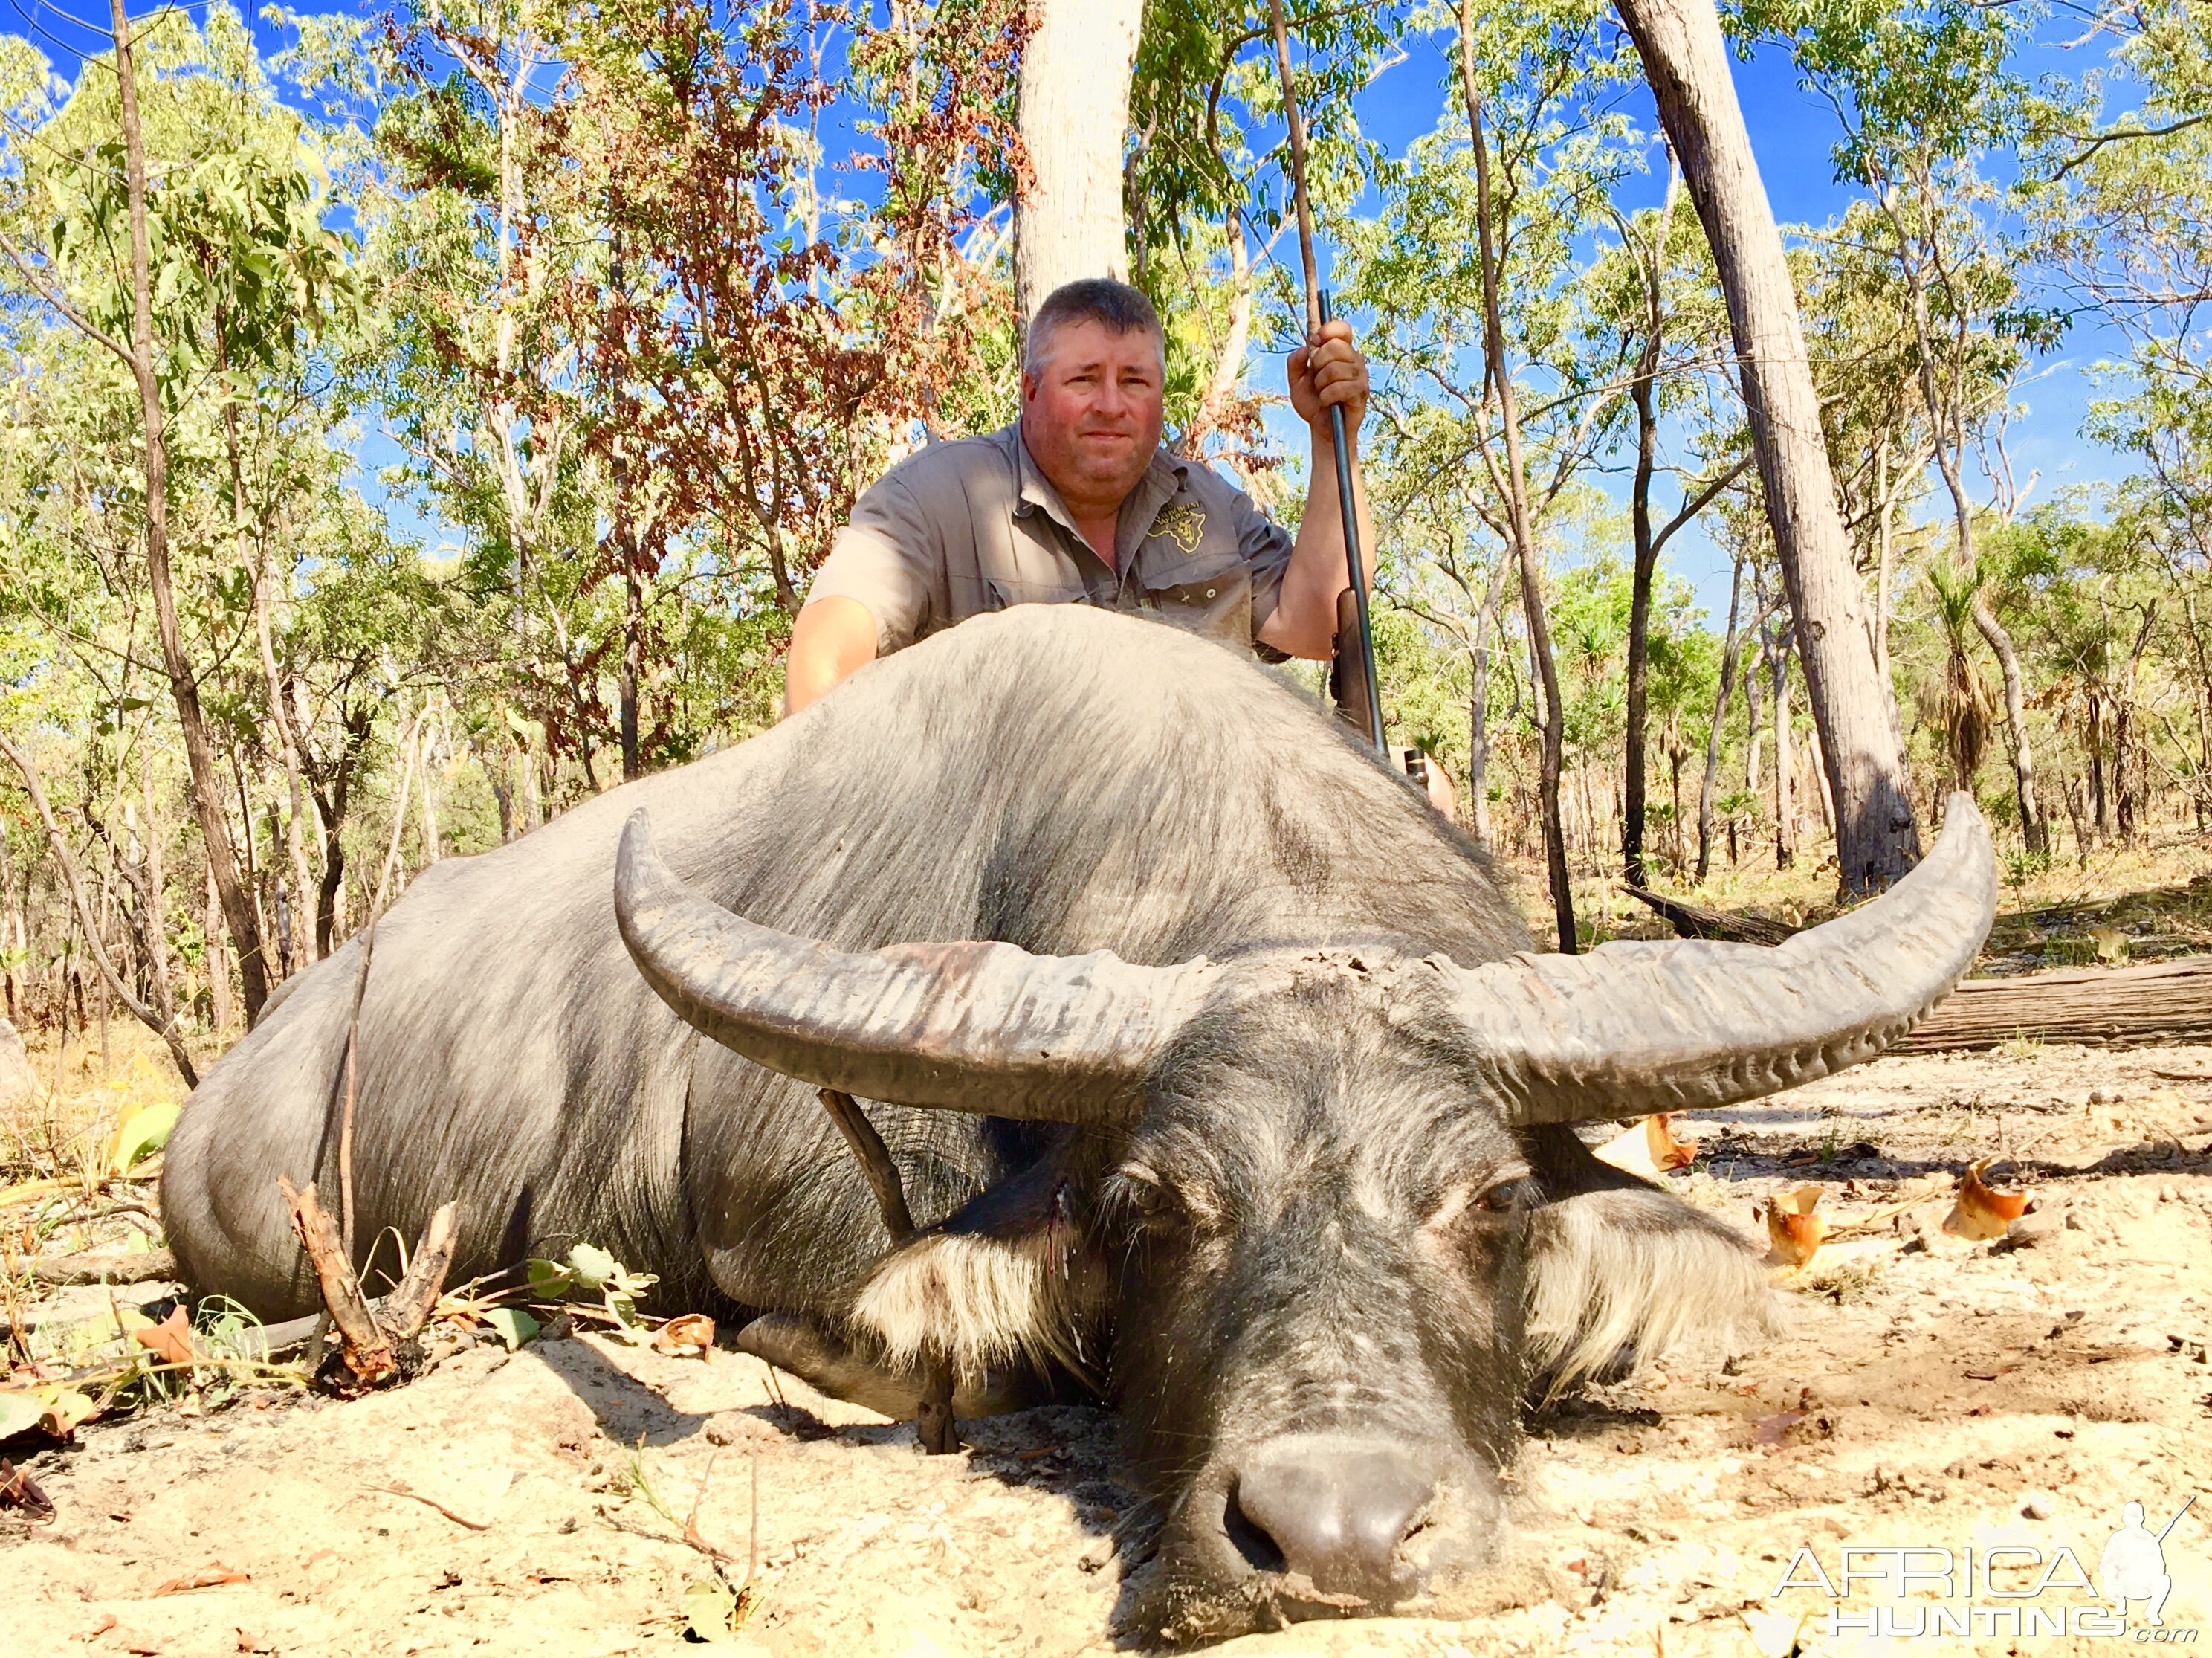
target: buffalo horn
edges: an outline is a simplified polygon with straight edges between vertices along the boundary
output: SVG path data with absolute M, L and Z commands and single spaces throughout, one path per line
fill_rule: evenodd
M 1493 1069 L 1516 1123 L 1538 1124 L 1723 1106 L 1809 1082 L 1874 1056 L 1909 1030 L 1946 996 L 1971 965 L 1993 921 L 1996 877 L 1989 833 L 1970 796 L 1951 795 L 1944 831 L 1931 855 L 1883 897 L 1773 948 L 1706 942 L 1615 942 L 1581 956 L 1525 956 L 1467 969 L 1450 965 L 1459 1017 Z
M 617 855 L 615 899 L 621 935 L 645 978 L 681 1019 L 754 1063 L 815 1085 L 874 1099 L 1033 1120 L 1082 1123 L 1132 1107 L 1155 1059 L 1200 1003 L 1219 970 L 1202 959 L 1165 968 L 1135 966 L 1107 953 L 1043 957 L 1001 942 L 904 943 L 866 953 L 848 952 L 752 923 L 686 888 L 656 853 L 642 810 L 627 821 Z

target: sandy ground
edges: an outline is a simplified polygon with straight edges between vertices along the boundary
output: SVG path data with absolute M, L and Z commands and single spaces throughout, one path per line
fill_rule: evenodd
M 1345 1654 L 1759 1653 L 2116 1651 L 2147 1639 L 1887 1641 L 1820 1631 L 1832 1602 L 1796 1551 L 1833 1578 L 1843 1547 L 2025 1545 L 1990 1588 L 2025 1589 L 2067 1545 L 2093 1578 L 2126 1501 L 2144 1503 L 2154 1532 L 2194 1492 L 2204 1495 L 2165 1539 L 2169 1631 L 2212 1624 L 2212 1047 L 2109 1054 L 2074 1049 L 1881 1062 L 1769 1105 L 1697 1119 L 1701 1155 L 1671 1184 L 1750 1233 L 1755 1198 L 1814 1183 L 1833 1224 L 1881 1210 L 1901 1184 L 1996 1152 L 2017 1156 L 2048 1229 L 2027 1247 L 1963 1243 L 1938 1231 L 1948 1200 L 1925 1203 L 1783 1282 L 1789 1331 L 1746 1352 L 1675 1355 L 1646 1375 L 1534 1417 L 1518 1472 L 1516 1606 L 1474 1623 L 1395 1619 L 1300 1627 L 1233 1642 L 1220 1652 Z M 686 1521 L 738 1580 L 757 1549 L 758 1603 L 741 1640 L 774 1655 L 1069 1654 L 1115 1649 L 1115 1605 L 1148 1535 L 1144 1508 L 1117 1481 L 1111 1417 L 1066 1407 L 963 1424 L 964 1454 L 926 1460 L 910 1432 L 725 1350 L 704 1362 L 578 1337 L 463 1350 L 407 1388 L 346 1404 L 266 1389 L 194 1416 L 173 1404 L 83 1429 L 80 1443 L 28 1458 L 58 1513 L 43 1527 L 0 1513 L 0 1653 L 629 1654 L 684 1643 L 685 1586 L 713 1580 L 710 1557 L 682 1540 Z M 162 1594 L 162 1586 L 218 1564 L 244 1581 Z M 2063 1564 L 2034 1606 L 2088 1602 Z M 1896 1600 L 1893 1583 L 1856 1582 L 1846 1612 Z M 77 1309 L 95 1312 L 106 1292 L 72 1291 Z

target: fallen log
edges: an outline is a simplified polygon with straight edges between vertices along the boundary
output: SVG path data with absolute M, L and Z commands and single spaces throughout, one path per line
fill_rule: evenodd
M 125 1284 L 175 1281 L 178 1268 L 173 1255 L 167 1249 L 151 1249 L 141 1252 L 90 1253 L 41 1258 L 33 1257 L 22 1262 L 22 1270 L 39 1284 L 50 1287 L 73 1287 L 106 1283 Z
M 2017 1039 L 2115 1047 L 2151 1046 L 2171 1043 L 2212 1042 L 2212 957 L 2195 957 L 2126 967 L 2071 969 L 2008 978 L 1966 980 L 1890 1052 L 1911 1053 L 1987 1049 Z M 1624 884 L 1623 890 L 1655 910 L 1682 937 L 1776 946 L 1800 930 L 1762 916 L 1726 913 Z
M 2012 978 L 1966 980 L 1890 1052 L 1913 1053 L 1990 1048 L 2017 1039 L 2118 1047 L 2212 1041 L 2212 957 L 2196 957 L 2120 968 L 2075 969 Z
M 1622 890 L 1649 907 L 1668 923 L 1680 937 L 1774 946 L 1783 942 L 1800 929 L 1783 922 L 1752 913 L 1727 913 L 1624 883 Z

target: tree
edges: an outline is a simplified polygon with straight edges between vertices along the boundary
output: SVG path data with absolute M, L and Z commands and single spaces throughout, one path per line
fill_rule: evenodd
M 1717 12 L 1710 0 L 1618 0 L 1616 7 L 1642 58 L 1662 119 L 1707 235 L 1727 300 L 1752 437 L 1778 552 L 1796 621 L 1798 643 L 1837 814 L 1840 889 L 1849 895 L 1876 890 L 1898 880 L 1919 856 L 1919 844 L 1889 690 L 1875 674 L 1862 590 L 1841 519 L 1789 266 L 1737 104 Z
M 1632 222 L 1619 219 L 1620 244 L 1592 266 L 1590 312 L 1600 330 L 1616 332 L 1637 343 L 1630 393 L 1634 418 L 1635 456 L 1630 497 L 1633 547 L 1632 594 L 1626 647 L 1622 850 L 1624 878 L 1632 887 L 1649 884 L 1644 864 L 1652 601 L 1660 556 L 1668 542 L 1737 479 L 1751 463 L 1732 411 L 1723 416 L 1716 390 L 1732 405 L 1723 368 L 1724 314 L 1695 222 L 1679 194 L 1680 174 L 1669 155 L 1667 192 L 1661 208 Z M 1662 411 L 1692 412 L 1701 401 L 1705 456 L 1682 472 L 1680 503 L 1663 524 L 1654 524 L 1652 488 L 1660 472 Z
M 1976 171 L 1980 155 L 2018 140 L 2028 119 L 2026 87 L 2005 68 L 2015 36 L 2004 14 L 1960 0 L 1942 0 L 1901 15 L 1773 0 L 1754 8 L 1746 21 L 1789 34 L 1802 66 L 1838 112 L 1846 135 L 1836 152 L 1839 175 L 1864 180 L 1874 192 L 1871 211 L 1852 216 L 1895 267 L 1908 328 L 1917 390 L 1927 419 L 1928 447 L 1952 503 L 1955 538 L 1952 588 L 2000 666 L 2022 836 L 2031 855 L 2048 852 L 2047 828 L 2039 804 L 2024 674 L 2014 641 L 1983 592 L 1976 552 L 1975 512 L 1964 475 L 1968 442 L 2006 411 L 2011 381 L 2027 344 L 2054 339 L 2051 320 L 2023 302 L 2013 274 L 2015 252 L 1991 242 L 1979 212 L 1992 193 Z M 1973 671 L 1960 654 L 1952 675 L 1960 687 Z M 1964 653 L 1963 633 L 1953 633 L 1954 652 Z
M 1048 294 L 1069 281 L 1094 276 L 1127 280 L 1129 265 L 1123 182 L 1132 72 L 1137 58 L 1144 0 L 1036 0 L 1019 70 L 1019 131 L 1031 174 L 1017 190 L 1014 225 L 1018 318 L 1023 328 Z

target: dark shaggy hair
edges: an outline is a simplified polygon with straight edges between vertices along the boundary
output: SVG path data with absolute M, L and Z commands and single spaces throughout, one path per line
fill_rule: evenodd
M 1118 336 L 1141 330 L 1161 341 L 1164 351 L 1164 330 L 1153 304 L 1139 289 L 1117 280 L 1104 277 L 1082 279 L 1064 284 L 1048 296 L 1031 318 L 1027 333 L 1024 362 L 1033 368 L 1050 356 L 1047 348 L 1052 334 L 1065 325 L 1095 320 Z

